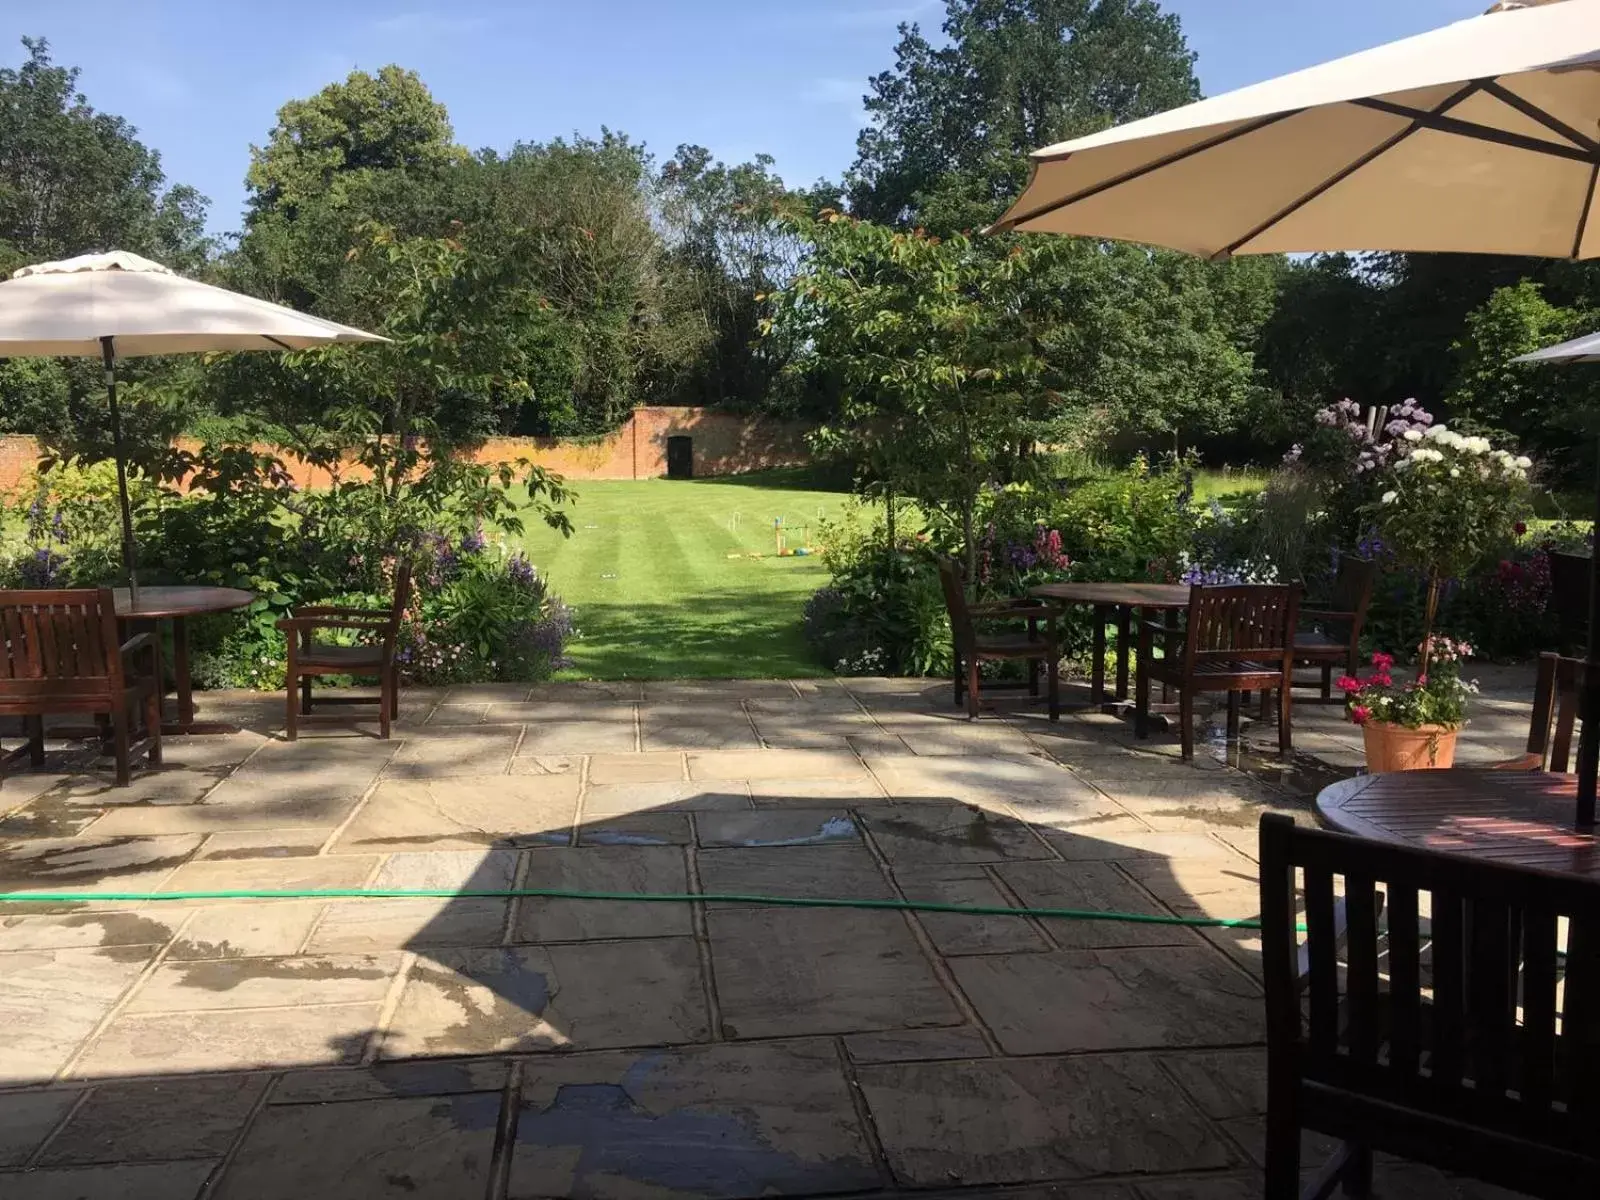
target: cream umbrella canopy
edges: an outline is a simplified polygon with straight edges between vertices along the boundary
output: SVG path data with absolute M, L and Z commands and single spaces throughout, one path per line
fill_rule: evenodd
M 116 395 L 116 358 L 211 351 L 296 350 L 337 342 L 383 342 L 385 338 L 180 276 L 158 263 L 127 252 L 117 251 L 22 267 L 0 285 L 0 357 L 100 357 L 104 365 L 119 488 L 124 558 L 131 590 L 137 595 L 136 556 Z
M 1600 144 L 1600 0 L 1563 0 L 1531 5 L 1499 5 L 1488 14 L 1035 152 L 1030 183 L 995 228 L 1088 235 L 1155 244 L 1213 258 L 1259 253 L 1350 250 L 1456 251 L 1569 258 L 1600 256 L 1600 214 L 1593 213 Z

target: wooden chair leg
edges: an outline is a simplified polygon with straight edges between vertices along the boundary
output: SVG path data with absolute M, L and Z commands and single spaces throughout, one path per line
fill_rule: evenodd
M 1333 685 L 1333 669 L 1331 664 L 1324 664 L 1321 669 L 1321 699 L 1325 702 L 1331 702 L 1333 697 L 1332 693 Z
M 112 730 L 112 743 L 115 765 L 115 778 L 117 786 L 125 787 L 131 784 L 130 738 L 128 705 L 124 702 L 116 702 L 110 715 Z
M 1301 1134 L 1295 1115 L 1286 1103 L 1280 1103 L 1273 1097 L 1268 1106 L 1265 1157 L 1265 1183 L 1264 1194 L 1267 1200 L 1298 1200 L 1301 1188 L 1300 1153 Z
M 1193 690 L 1184 686 L 1179 691 L 1181 757 L 1186 761 L 1192 761 L 1194 752 L 1193 709 Z
M 953 706 L 958 708 L 962 706 L 964 700 L 965 684 L 965 667 L 959 652 L 954 655 L 953 666 Z
M 1028 689 L 1030 697 L 1037 698 L 1040 694 L 1040 659 L 1028 659 Z
M 35 766 L 42 766 L 45 761 L 44 732 L 44 719 L 42 715 L 24 717 L 24 728 L 26 732 L 30 763 Z
M 968 720 L 975 720 L 979 717 L 980 702 L 979 660 L 974 657 L 968 661 L 966 683 Z
M 1239 740 L 1241 719 L 1242 695 L 1239 691 L 1234 690 L 1227 693 L 1227 723 L 1226 732 L 1227 740 L 1231 743 L 1235 743 Z
M 1046 682 L 1048 702 L 1049 721 L 1055 722 L 1059 720 L 1060 711 L 1059 694 L 1059 665 L 1057 653 L 1053 650 L 1046 663 Z
M 1271 720 L 1271 703 L 1272 693 L 1271 689 L 1262 689 L 1259 694 L 1259 720 L 1262 725 L 1266 725 Z
M 310 716 L 313 710 L 312 687 L 312 676 L 306 675 L 300 679 L 300 691 L 301 713 Z
M 1145 664 L 1141 663 L 1135 679 L 1135 736 L 1142 739 L 1149 737 L 1150 678 L 1147 671 L 1143 668 Z
M 297 700 L 297 681 L 292 673 L 287 680 L 286 691 L 286 724 L 285 735 L 287 741 L 297 741 L 299 707 Z
M 161 734 L 162 719 L 160 687 L 158 683 L 144 699 L 144 719 L 146 727 L 146 736 L 151 740 L 147 752 L 147 761 L 152 767 L 161 764 L 163 757 Z
M 1372 1191 L 1373 1157 L 1370 1147 L 1363 1145 L 1351 1145 L 1349 1157 L 1341 1181 L 1343 1193 L 1348 1196 L 1361 1197 L 1370 1196 Z
M 392 678 L 390 674 L 386 673 L 380 677 L 379 718 L 379 734 L 381 739 L 388 740 L 391 734 L 392 706 L 391 696 Z
M 1287 678 L 1284 685 L 1279 690 L 1279 746 L 1280 754 L 1287 755 L 1292 751 L 1292 736 L 1291 727 L 1293 699 Z
M 398 666 L 390 670 L 390 715 L 393 720 L 398 720 L 400 715 L 399 697 L 400 685 L 400 675 Z

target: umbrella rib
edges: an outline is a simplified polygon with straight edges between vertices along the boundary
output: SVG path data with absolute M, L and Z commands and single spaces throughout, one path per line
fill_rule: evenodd
M 1544 109 L 1506 87 L 1497 80 L 1489 80 L 1483 89 L 1505 104 L 1570 141 L 1576 146 L 1588 151 L 1591 155 L 1600 154 L 1600 144 Z
M 1359 98 L 1349 102 L 1354 105 L 1411 119 L 1419 127 L 1480 141 L 1498 144 L 1548 156 L 1591 164 L 1597 161 L 1597 151 L 1563 145 L 1537 138 L 1427 111 L 1415 109 L 1378 98 Z
M 1009 230 L 1031 221 L 1167 167 L 1298 114 L 1305 110 L 1297 109 L 1272 115 L 1240 126 L 1186 148 L 1147 163 L 1076 193 L 1047 203 L 1009 220 L 1002 220 L 989 228 L 994 232 Z M 1038 161 L 1062 161 L 1071 157 L 1071 153 Z
M 1245 245 L 1253 241 L 1352 175 L 1391 150 L 1423 126 L 1419 120 L 1414 119 L 1407 126 L 1343 167 L 1241 237 L 1211 256 L 1213 261 L 1225 261 Z M 1447 97 L 1428 114 L 1419 112 L 1418 116 L 1436 116 L 1441 115 L 1478 92 L 1484 86 L 1483 81 L 1475 81 L 1465 85 Z
M 293 351 L 293 347 L 277 338 L 266 334 L 262 334 L 263 339 L 286 351 Z
M 1591 168 L 1582 210 L 1576 231 L 1571 258 L 1577 260 L 1580 256 L 1593 203 L 1597 182 L 1600 178 L 1600 162 Z

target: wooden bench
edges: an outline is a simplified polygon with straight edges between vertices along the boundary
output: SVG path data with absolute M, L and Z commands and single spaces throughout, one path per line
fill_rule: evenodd
M 1600 1186 L 1600 887 L 1588 880 L 1295 827 L 1288 817 L 1267 814 L 1260 825 L 1262 935 L 1268 1035 L 1267 1196 L 1273 1200 L 1300 1195 L 1300 1134 L 1313 1128 L 1343 1140 L 1342 1149 L 1303 1194 L 1324 1198 L 1342 1184 L 1347 1194 L 1369 1193 L 1373 1151 L 1384 1151 L 1544 1198 L 1594 1197 Z M 1297 872 L 1303 875 L 1305 946 L 1297 935 Z
M 0 715 L 23 717 L 27 743 L 0 759 L 0 774 L 25 754 L 36 766 L 44 761 L 44 716 L 83 713 L 104 717 L 108 723 L 118 786 L 130 784 L 132 759 L 145 753 L 152 764 L 161 762 L 160 666 L 159 645 L 152 633 L 142 633 L 120 642 L 112 590 L 106 588 L 71 590 L 0 590 Z M 135 731 L 133 709 L 142 714 L 143 730 Z

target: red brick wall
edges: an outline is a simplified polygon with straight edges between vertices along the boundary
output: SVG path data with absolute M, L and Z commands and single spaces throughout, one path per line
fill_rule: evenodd
M 640 407 L 618 431 L 595 439 L 493 438 L 474 455 L 479 462 L 494 463 L 526 459 L 571 479 L 627 479 L 660 477 L 666 475 L 666 443 L 668 436 L 689 436 L 693 442 L 695 475 L 726 475 L 776 467 L 805 465 L 810 460 L 805 437 L 810 426 L 697 408 Z M 39 454 L 38 443 L 28 436 L 0 436 L 0 490 L 12 490 L 32 472 Z M 286 464 L 300 486 L 327 486 L 330 475 L 285 456 Z M 183 447 L 198 450 L 198 443 L 180 438 Z

